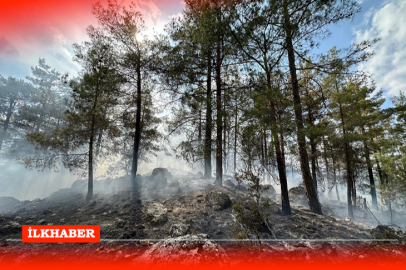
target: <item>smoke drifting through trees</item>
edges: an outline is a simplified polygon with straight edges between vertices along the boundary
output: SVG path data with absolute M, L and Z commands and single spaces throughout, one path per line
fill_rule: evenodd
M 262 167 L 264 180 L 280 185 L 282 212 L 287 215 L 291 213 L 288 192 L 288 172 L 300 171 L 310 209 L 321 214 L 320 198 L 323 194 L 347 201 L 350 218 L 360 199 L 360 190 L 371 198 L 373 208 L 377 209 L 379 193 L 384 205 L 404 204 L 406 191 L 405 164 L 405 97 L 403 93 L 393 98 L 394 108 L 382 109 L 382 93 L 375 89 L 373 80 L 365 74 L 354 71 L 354 65 L 368 60 L 371 54 L 364 51 L 377 41 L 364 41 L 345 50 L 332 49 L 324 55 L 310 57 L 311 50 L 328 35 L 327 26 L 353 17 L 360 9 L 356 1 L 245 1 L 209 0 L 187 1 L 183 15 L 166 25 L 166 34 L 140 39 L 146 30 L 142 15 L 134 4 L 126 8 L 111 0 L 105 8 L 101 3 L 94 4 L 93 11 L 100 25 L 88 27 L 89 41 L 74 45 L 76 60 L 83 68 L 77 78 L 68 78 L 51 69 L 42 58 L 26 81 L 0 77 L 0 153 L 3 160 L 18 159 L 28 167 L 46 169 L 64 167 L 89 179 L 87 200 L 92 200 L 94 175 L 100 164 L 108 164 L 110 175 L 131 174 L 135 200 L 138 187 L 136 176 L 141 162 L 153 161 L 152 155 L 173 146 L 177 156 L 192 164 L 201 164 L 206 181 L 222 187 L 224 175 L 233 175 L 240 170 L 249 170 L 254 166 Z M 181 134 L 184 139 L 181 143 L 171 143 L 171 136 Z M 339 195 L 341 185 L 347 188 L 346 196 Z

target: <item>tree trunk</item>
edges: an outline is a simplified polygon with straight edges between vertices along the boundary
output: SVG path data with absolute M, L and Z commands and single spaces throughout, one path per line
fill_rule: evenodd
M 235 113 L 234 130 L 234 165 L 234 176 L 235 176 L 237 168 L 237 141 L 238 123 L 238 100 L 236 99 L 235 109 Z
M 8 128 L 10 121 L 12 115 L 13 109 L 15 105 L 14 99 L 10 99 L 9 107 L 7 111 L 6 119 L 4 123 L 2 132 L 0 135 L 0 150 L 2 149 L 2 145 L 7 133 Z
M 94 144 L 95 128 L 95 115 L 97 107 L 98 97 L 99 87 L 99 83 L 97 79 L 97 81 L 96 90 L 94 103 L 93 107 L 92 118 L 90 133 L 89 147 L 88 162 L 88 190 L 87 194 L 86 199 L 87 202 L 91 201 L 93 196 L 93 148 Z
M 306 191 L 307 198 L 309 205 L 311 211 L 318 214 L 322 214 L 321 206 L 318 199 L 316 190 L 314 186 L 310 172 L 308 160 L 308 155 L 306 149 L 306 143 L 302 112 L 301 101 L 299 92 L 299 88 L 296 71 L 295 59 L 295 55 L 292 38 L 292 26 L 290 22 L 290 17 L 288 9 L 288 1 L 284 0 L 283 3 L 285 24 L 284 25 L 286 36 L 286 47 L 288 54 L 289 66 L 291 83 L 294 105 L 294 109 L 297 131 L 297 138 L 301 167 L 302 175 Z
M 207 78 L 206 101 L 206 117 L 205 136 L 204 157 L 205 167 L 204 178 L 211 178 L 212 168 L 211 158 L 212 148 L 212 99 L 211 80 L 212 72 L 211 53 L 208 53 L 208 65 Z
M 377 200 L 376 193 L 375 182 L 372 169 L 372 164 L 370 159 L 370 155 L 367 143 L 367 140 L 364 140 L 364 148 L 366 161 L 368 170 L 368 174 L 370 183 L 370 191 L 372 199 L 372 207 L 375 209 L 377 209 Z M 365 130 L 363 125 L 362 127 L 362 132 L 364 136 L 365 134 Z
M 352 177 L 353 175 L 351 167 L 351 162 L 349 150 L 349 144 L 350 143 L 346 142 L 344 143 L 345 153 L 346 168 L 347 180 L 347 195 L 348 213 L 350 218 L 353 219 L 352 196 L 353 196 L 353 181 Z M 342 124 L 342 128 L 344 138 L 346 135 L 345 123 L 341 103 L 340 106 L 340 113 Z
M 311 154 L 312 175 L 313 183 L 314 187 L 316 191 L 317 196 L 318 194 L 318 186 L 316 172 L 316 152 L 317 150 L 314 136 L 311 134 L 310 133 L 309 140 L 310 138 Z M 311 127 L 314 125 L 313 120 L 312 112 L 309 106 L 308 107 L 308 117 L 309 123 Z
M 335 159 L 333 156 L 332 160 L 333 164 L 333 179 L 336 191 L 336 195 L 339 202 L 340 200 L 339 194 L 338 190 L 336 172 Z
M 87 194 L 86 199 L 87 202 L 91 201 L 93 196 L 93 151 L 94 135 L 95 121 L 95 117 L 93 114 L 92 122 L 90 138 L 89 145 L 88 173 L 88 190 Z
M 327 143 L 323 134 L 323 144 L 324 160 L 326 168 L 326 179 L 328 192 L 328 196 L 331 196 L 332 185 L 331 185 L 329 177 L 329 165 L 327 157 Z
M 138 186 L 136 180 L 137 168 L 138 164 L 139 148 L 141 136 L 141 67 L 140 54 L 138 54 L 136 73 L 137 71 L 137 105 L 136 103 L 137 109 L 136 115 L 135 132 L 133 148 L 133 160 L 132 165 L 131 178 L 133 194 L 133 198 L 135 199 L 139 196 L 138 191 Z
M 223 102 L 223 170 L 224 174 L 227 174 L 227 133 L 226 112 L 225 114 L 226 110 L 225 99 Z
M 104 131 L 103 129 L 100 129 L 98 134 L 98 138 L 96 144 L 95 160 L 97 164 L 98 157 L 100 152 L 101 147 L 101 143 Z
M 276 115 L 276 111 L 273 99 L 272 98 L 270 102 L 271 116 L 271 124 L 272 122 L 271 135 L 272 133 L 275 148 L 279 178 L 281 186 L 282 211 L 283 215 L 290 215 L 291 211 L 288 193 L 288 188 L 287 183 L 285 163 L 284 157 L 282 153 L 281 148 L 279 141 L 278 135 Z M 267 82 L 270 89 L 272 92 L 271 80 L 271 76 L 270 72 L 267 72 Z
M 219 32 L 217 38 L 216 61 L 216 99 L 217 115 L 216 124 L 217 128 L 216 145 L 216 177 L 215 186 L 222 186 L 222 181 L 223 169 L 222 165 L 223 161 L 222 137 L 223 131 L 223 123 L 222 119 L 223 115 L 222 108 L 222 96 L 221 87 L 222 83 L 221 78 L 221 36 Z M 221 21 L 221 15 L 219 10 L 218 12 L 218 21 L 219 25 L 221 24 L 220 19 Z

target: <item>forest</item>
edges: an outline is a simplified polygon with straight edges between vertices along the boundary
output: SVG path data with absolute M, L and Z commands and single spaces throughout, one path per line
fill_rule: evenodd
M 406 97 L 404 91 L 390 98 L 391 106 L 386 105 L 383 91 L 377 88 L 372 76 L 358 67 L 373 56 L 372 46 L 380 40 L 366 40 L 345 49 L 331 48 L 327 53 L 315 55 L 311 53 L 330 33 L 327 27 L 352 18 L 361 10 L 358 1 L 314 0 L 185 0 L 185 10 L 165 26 L 164 33 L 147 35 L 147 26 L 136 4 L 122 6 L 115 0 L 109 0 L 107 6 L 96 2 L 91 9 L 99 24 L 87 28 L 88 40 L 74 45 L 75 61 L 82 67 L 79 75 L 61 74 L 41 58 L 24 80 L 0 76 L 0 169 L 16 161 L 30 169 L 44 170 L 65 168 L 88 180 L 86 201 L 90 202 L 93 197 L 95 171 L 106 165 L 111 176 L 130 176 L 134 200 L 138 198 L 139 185 L 137 175 L 140 166 L 151 161 L 158 152 L 174 152 L 173 158 L 185 160 L 188 164 L 201 166 L 203 178 L 219 187 L 223 186 L 224 175 L 240 178 L 249 173 L 264 183 L 272 184 L 281 195 L 282 215 L 291 215 L 291 209 L 288 191 L 288 173 L 300 174 L 310 211 L 322 215 L 321 196 L 346 202 L 350 219 L 358 205 L 366 204 L 372 210 L 404 207 L 406 200 Z M 173 136 L 181 136 L 181 142 L 172 142 Z M 346 197 L 340 196 L 340 188 L 346 188 Z

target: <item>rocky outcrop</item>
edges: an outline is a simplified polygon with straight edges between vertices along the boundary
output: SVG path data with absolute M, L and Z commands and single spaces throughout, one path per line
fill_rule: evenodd
M 220 190 L 216 189 L 214 189 L 209 192 L 206 197 L 206 203 L 210 206 L 215 210 L 217 211 L 229 208 L 232 204 L 230 197 L 225 193 Z
M 170 264 L 179 264 L 183 265 L 198 264 L 208 264 L 216 262 L 217 263 L 225 262 L 227 258 L 223 249 L 217 244 L 211 241 L 209 237 L 205 234 L 201 234 L 191 235 L 186 235 L 174 238 L 170 238 L 157 243 L 151 247 L 141 256 L 134 261 L 134 263 L 161 265 Z

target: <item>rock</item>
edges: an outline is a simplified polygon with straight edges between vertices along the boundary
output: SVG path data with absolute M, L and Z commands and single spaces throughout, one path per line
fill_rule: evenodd
M 158 264 L 182 264 L 182 265 L 219 263 L 225 262 L 227 258 L 223 249 L 217 244 L 211 241 L 209 237 L 206 234 L 188 235 L 163 240 L 152 246 L 141 256 L 133 261 L 136 263 L 157 265 Z
M 347 217 L 344 219 L 344 221 L 349 223 L 350 221 L 351 223 L 351 218 Z
M 53 212 L 49 209 L 44 209 L 46 210 L 43 210 L 42 214 L 45 215 L 50 214 Z
M 378 226 L 370 231 L 371 235 L 373 239 L 396 239 L 402 242 L 406 242 L 406 233 L 403 232 L 400 227 L 399 227 L 395 225 L 390 226 L 388 225 L 378 225 Z
M 162 204 L 157 202 L 153 202 L 147 206 L 145 211 L 146 221 L 151 223 L 151 225 L 159 225 L 167 222 L 168 219 L 167 214 L 167 210 Z
M 4 212 L 9 210 L 13 208 L 18 204 L 21 202 L 17 199 L 13 197 L 7 196 L 3 197 L 0 197 L 0 212 Z
M 207 204 L 212 207 L 215 211 L 221 210 L 229 208 L 232 204 L 230 197 L 225 193 L 217 189 L 213 189 L 215 190 L 212 190 L 207 194 L 206 199 Z
M 172 180 L 173 178 L 172 174 L 165 168 L 154 168 L 150 177 L 156 177 L 154 178 L 164 177 L 168 180 Z
M 173 177 L 172 176 L 170 172 L 165 168 L 155 168 L 152 172 L 151 177 L 150 175 L 148 184 L 150 188 L 157 189 L 159 190 L 164 188 L 167 186 L 168 182 L 168 180 L 172 180 Z
M 0 235 L 4 235 L 20 233 L 22 229 L 22 226 L 16 222 L 12 222 L 8 225 L 6 225 L 0 228 Z
M 37 224 L 38 225 L 45 225 L 47 223 L 45 219 L 42 219 L 38 221 Z
M 224 181 L 224 185 L 226 186 L 235 187 L 236 186 L 232 181 L 228 179 L 229 180 Z
M 289 197 L 290 200 L 295 202 L 302 203 L 307 203 L 307 199 L 306 195 L 305 188 L 301 186 L 296 187 L 292 188 L 291 188 L 288 193 Z
M 173 237 L 177 237 L 189 234 L 190 232 L 190 225 L 180 224 L 173 224 L 170 229 L 170 235 Z

